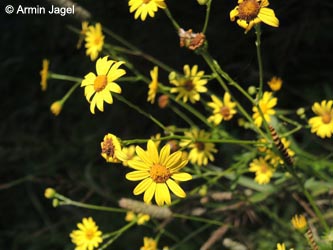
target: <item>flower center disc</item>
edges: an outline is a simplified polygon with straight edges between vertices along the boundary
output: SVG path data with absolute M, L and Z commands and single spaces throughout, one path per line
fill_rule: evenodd
M 94 235 L 94 231 L 90 229 L 86 230 L 86 231 L 85 235 L 86 233 L 86 237 L 89 241 L 90 240 L 92 239 Z
M 202 142 L 196 142 L 195 144 L 196 148 L 200 151 L 204 151 L 205 148 L 205 144 Z
M 104 89 L 107 83 L 107 76 L 103 75 L 100 75 L 99 77 L 98 75 L 94 81 L 94 88 L 96 92 L 98 92 Z
M 220 110 L 221 115 L 225 118 L 228 118 L 230 115 L 230 109 L 227 107 L 222 107 Z
M 188 92 L 189 90 L 189 92 L 193 90 L 194 88 L 193 82 L 191 80 L 187 80 L 184 85 L 184 87 Z
M 145 4 L 148 4 L 151 0 L 143 0 L 141 1 Z
M 151 167 L 150 172 L 150 177 L 157 183 L 164 183 L 169 179 L 171 175 L 169 169 L 168 169 L 164 166 L 159 164 L 155 164 Z
M 326 124 L 330 123 L 332 118 L 330 114 L 328 113 L 326 113 L 322 115 L 322 122 Z
M 114 155 L 115 149 L 112 139 L 108 139 L 104 141 L 102 147 L 102 153 L 104 153 L 108 156 L 113 157 Z
M 239 15 L 238 13 L 239 18 L 248 21 L 250 21 L 256 18 L 259 12 L 260 7 L 259 3 L 255 0 L 245 0 L 240 4 L 239 5 L 238 9 Z

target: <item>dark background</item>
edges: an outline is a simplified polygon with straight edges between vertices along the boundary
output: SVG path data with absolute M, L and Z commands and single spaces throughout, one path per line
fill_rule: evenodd
M 37 1 L 20 1 L 6 0 L 1 2 L 0 15 L 1 44 L 0 63 L 1 88 L 0 157 L 0 249 L 23 249 L 27 250 L 56 249 L 74 249 L 68 236 L 82 216 L 93 216 L 102 229 L 110 231 L 119 228 L 124 222 L 117 215 L 90 211 L 72 207 L 53 208 L 50 201 L 43 197 L 44 189 L 49 186 L 74 199 L 88 202 L 115 206 L 118 199 L 123 196 L 131 197 L 132 183 L 122 182 L 124 173 L 120 167 L 106 164 L 99 154 L 99 144 L 105 134 L 109 132 L 124 138 L 140 138 L 162 131 L 119 102 L 106 106 L 104 113 L 90 114 L 89 106 L 83 95 L 83 89 L 78 89 L 66 103 L 60 115 L 55 118 L 49 111 L 50 104 L 63 96 L 70 86 L 67 82 L 51 80 L 46 93 L 40 90 L 40 72 L 42 59 L 47 58 L 51 60 L 50 70 L 57 73 L 82 77 L 94 68 L 94 64 L 85 55 L 85 51 L 76 49 L 77 36 L 67 26 L 81 27 L 80 21 L 74 18 L 48 15 L 8 15 L 3 11 L 6 4 L 30 6 L 48 6 L 49 2 Z M 281 26 L 277 29 L 263 25 L 262 48 L 266 82 L 273 74 L 282 78 L 284 91 L 278 94 L 280 109 L 294 109 L 301 106 L 309 108 L 313 102 L 333 98 L 332 87 L 333 4 L 330 0 L 282 1 L 272 0 L 271 5 L 280 21 Z M 181 71 L 184 64 L 196 64 L 208 71 L 201 57 L 179 46 L 178 37 L 163 11 L 159 11 L 154 19 L 149 18 L 144 22 L 134 19 L 128 10 L 127 1 L 82 1 L 77 2 L 91 12 L 93 21 L 98 21 L 148 53 Z M 245 87 L 257 84 L 257 66 L 253 31 L 245 35 L 240 27 L 229 20 L 229 12 L 236 5 L 236 1 L 213 0 L 210 22 L 206 35 L 209 42 L 209 50 L 227 72 Z M 174 17 L 185 30 L 191 28 L 196 32 L 202 28 L 205 8 L 197 4 L 195 0 L 166 1 Z M 145 85 L 138 83 L 123 84 L 124 95 L 148 111 L 156 108 L 145 102 L 147 89 Z M 134 233 L 129 233 L 116 243 L 115 249 L 138 249 L 142 243 Z M 138 58 L 132 58 L 147 76 L 153 65 Z M 167 121 L 172 115 L 163 116 L 154 111 L 162 120 Z M 161 73 L 161 79 L 166 81 L 167 73 Z M 132 240 L 133 244 L 128 246 L 127 240 Z

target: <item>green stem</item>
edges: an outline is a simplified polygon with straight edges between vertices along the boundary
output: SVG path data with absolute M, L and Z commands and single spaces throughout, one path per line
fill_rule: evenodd
M 172 111 L 185 121 L 186 123 L 192 127 L 196 126 L 195 125 L 193 121 L 186 115 L 176 107 L 175 107 L 171 105 L 168 107 L 170 107 Z
M 206 5 L 206 12 L 205 21 L 202 31 L 202 33 L 204 33 L 205 35 L 206 31 L 206 30 L 208 26 L 209 16 L 210 16 L 211 4 L 212 0 L 208 0 L 207 4 Z
M 67 100 L 74 91 L 81 83 L 82 82 L 78 82 L 74 85 L 73 85 L 62 99 L 61 101 L 64 102 Z
M 69 81 L 76 82 L 80 82 L 84 79 L 76 77 L 75 77 L 64 75 L 53 73 L 50 72 L 49 74 L 49 78 L 60 80 Z
M 259 71 L 259 99 L 261 99 L 263 90 L 263 68 L 261 52 L 261 28 L 260 24 L 259 24 L 255 25 L 256 40 L 255 44 L 256 46 L 257 56 Z
M 177 35 L 180 28 L 179 24 L 176 22 L 168 8 L 166 7 L 164 10 L 166 14 L 172 23 L 176 30 L 177 33 Z
M 98 250 L 102 250 L 105 249 L 121 236 L 122 234 L 134 225 L 136 224 L 136 221 L 133 221 L 129 223 L 123 227 L 118 230 L 117 229 L 117 233 L 116 236 L 112 237 L 110 240 L 105 243 L 104 243 L 102 247 L 98 248 Z M 111 235 L 113 234 L 112 232 Z
M 127 100 L 123 97 L 122 96 L 117 94 L 113 94 L 116 99 L 124 103 L 135 110 L 139 113 L 143 115 L 152 121 L 158 126 L 164 130 L 167 130 L 166 126 L 165 126 L 154 117 L 150 114 L 146 112 L 140 108 L 136 105 Z
M 81 202 L 74 201 L 68 198 L 57 193 L 56 195 L 55 193 L 55 198 L 56 198 L 62 201 L 58 203 L 60 204 L 58 205 L 70 205 L 78 207 L 90 209 L 95 210 L 111 212 L 123 213 L 127 213 L 125 209 L 109 207 L 83 203 Z

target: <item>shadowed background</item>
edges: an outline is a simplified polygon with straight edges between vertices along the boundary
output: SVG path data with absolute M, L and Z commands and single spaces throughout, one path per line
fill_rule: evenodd
M 40 74 L 42 58 L 50 59 L 50 71 L 80 77 L 96 68 L 86 55 L 84 49 L 76 50 L 77 36 L 67 26 L 81 27 L 81 22 L 70 16 L 65 17 L 46 15 L 9 15 L 4 12 L 6 4 L 30 6 L 49 6 L 49 2 L 37 1 L 19 1 L 7 0 L 0 3 L 1 51 L 0 57 L 1 93 L 0 154 L 0 210 L 0 249 L 23 249 L 30 250 L 53 249 L 74 249 L 68 236 L 83 216 L 92 216 L 102 230 L 114 230 L 123 225 L 122 215 L 90 211 L 72 207 L 53 208 L 50 201 L 42 197 L 45 187 L 54 187 L 61 193 L 78 200 L 105 205 L 116 205 L 120 196 L 131 197 L 134 184 L 124 180 L 124 170 L 120 166 L 107 164 L 100 155 L 100 141 L 108 131 L 122 138 L 143 138 L 161 131 L 151 122 L 117 101 L 112 105 L 106 105 L 104 113 L 91 114 L 82 89 L 78 89 L 66 103 L 60 115 L 55 118 L 49 111 L 50 104 L 64 95 L 71 85 L 67 82 L 51 80 L 46 93 L 40 90 Z M 271 0 L 271 5 L 280 21 L 280 27 L 276 29 L 263 25 L 262 50 L 266 83 L 274 74 L 284 80 L 283 91 L 279 93 L 279 108 L 288 109 L 304 106 L 308 109 L 315 100 L 332 99 L 332 46 L 333 42 L 332 19 L 333 4 L 330 0 L 286 1 Z M 144 22 L 134 19 L 128 10 L 127 1 L 83 1 L 77 1 L 92 14 L 92 21 L 97 21 L 130 41 L 139 48 L 181 71 L 184 64 L 196 65 L 209 72 L 202 59 L 190 51 L 179 47 L 178 37 L 163 11 L 159 11 L 154 19 L 149 18 Z M 212 55 L 219 61 L 222 68 L 243 86 L 257 85 L 258 76 L 253 31 L 245 35 L 240 27 L 229 21 L 229 12 L 236 5 L 236 1 L 225 1 L 213 0 L 209 27 L 206 33 Z M 167 1 L 170 11 L 185 30 L 192 28 L 194 32 L 201 31 L 206 10 L 194 0 Z M 124 96 L 160 118 L 166 125 L 176 117 L 170 112 L 160 111 L 146 102 L 147 85 L 141 83 L 122 83 Z M 139 249 L 143 241 L 133 231 L 121 237 L 112 249 Z M 153 66 L 140 58 L 132 58 L 147 76 Z M 167 82 L 167 75 L 164 71 L 161 75 L 161 82 Z M 204 242 L 210 232 L 206 232 L 198 241 Z M 182 230 L 184 234 L 191 229 L 182 224 Z M 300 133 L 299 139 L 307 143 Z

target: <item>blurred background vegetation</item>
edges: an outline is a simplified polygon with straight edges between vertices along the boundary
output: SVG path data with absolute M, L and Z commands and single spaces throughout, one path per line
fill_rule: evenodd
M 68 236 L 83 216 L 93 216 L 101 229 L 111 231 L 123 224 L 122 216 L 70 207 L 53 208 L 50 201 L 43 197 L 45 187 L 54 187 L 57 191 L 77 200 L 104 205 L 115 205 L 120 197 L 131 197 L 133 185 L 124 179 L 124 172 L 121 168 L 106 163 L 100 155 L 100 142 L 105 134 L 109 132 L 124 138 L 141 138 L 161 131 L 155 126 L 119 102 L 107 106 L 104 113 L 91 114 L 82 89 L 78 89 L 66 103 L 61 114 L 55 118 L 49 111 L 50 104 L 63 96 L 70 86 L 67 82 L 51 80 L 46 93 L 40 90 L 40 74 L 42 58 L 50 59 L 50 70 L 57 73 L 82 77 L 94 68 L 94 63 L 89 60 L 83 49 L 76 50 L 78 36 L 70 30 L 68 26 L 81 27 L 81 22 L 70 16 L 34 15 L 9 15 L 4 12 L 6 4 L 30 6 L 48 6 L 49 2 L 39 1 L 7 0 L 1 2 L 0 15 L 1 39 L 0 70 L 1 78 L 0 175 L 0 249 L 20 249 L 31 250 L 54 249 L 74 249 Z M 275 74 L 284 80 L 283 90 L 279 94 L 279 108 L 291 109 L 303 106 L 309 109 L 313 102 L 332 98 L 333 3 L 329 0 L 283 1 L 271 0 L 270 3 L 280 21 L 278 30 L 264 25 L 262 39 L 265 81 Z M 97 1 L 81 0 L 77 2 L 92 14 L 92 21 L 97 21 L 125 38 L 141 49 L 179 70 L 186 64 L 198 64 L 200 68 L 207 70 L 202 59 L 188 50 L 180 48 L 178 37 L 163 11 L 159 11 L 154 19 L 149 18 L 144 22 L 134 20 L 128 9 L 127 1 Z M 229 12 L 236 5 L 236 1 L 225 1 L 213 0 L 211 16 L 207 36 L 211 53 L 220 63 L 221 67 L 245 87 L 257 83 L 257 66 L 254 41 L 256 37 L 252 31 L 245 35 L 240 27 L 229 21 Z M 201 31 L 205 9 L 194 0 L 167 0 L 168 5 L 175 18 L 184 29 L 192 28 L 194 32 Z M 153 113 L 166 122 L 174 118 L 171 113 L 166 115 L 146 102 L 147 86 L 139 83 L 122 83 L 124 95 L 145 109 Z M 111 249 L 139 249 L 143 239 L 133 232 L 123 236 Z M 133 58 L 140 69 L 148 75 L 153 66 L 139 58 Z M 296 134 L 305 147 L 315 149 L 315 145 L 307 145 L 308 139 L 315 136 L 306 132 Z M 180 236 L 192 231 L 191 225 L 182 224 Z M 211 231 L 207 231 L 198 241 L 205 241 Z M 167 82 L 167 73 L 161 73 L 161 81 Z M 253 225 L 253 230 L 258 230 L 258 225 Z M 322 141 L 315 139 L 318 144 Z

